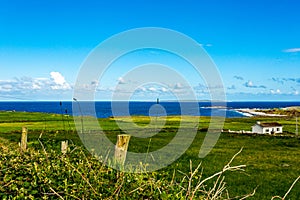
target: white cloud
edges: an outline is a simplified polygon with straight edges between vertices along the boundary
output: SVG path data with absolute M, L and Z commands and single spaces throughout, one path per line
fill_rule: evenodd
M 212 47 L 213 45 L 209 43 L 207 44 L 200 44 L 200 46 L 205 47 Z
M 261 88 L 265 89 L 267 87 L 263 85 L 254 85 L 254 84 L 250 79 L 248 82 L 244 83 L 244 86 L 250 88 Z
M 291 86 L 292 92 L 292 94 L 295 95 L 299 95 L 299 92 L 296 88 L 292 87 Z
M 118 84 L 126 84 L 126 82 L 123 77 L 119 77 L 118 80 Z
M 276 90 L 271 89 L 270 92 L 272 94 L 281 94 L 281 93 L 280 89 L 276 89 Z
M 93 80 L 95 81 L 91 81 L 91 85 L 97 87 L 99 83 L 99 81 L 97 80 Z
M 291 49 L 287 49 L 283 50 L 283 52 L 290 53 L 300 52 L 300 48 L 289 48 Z
M 277 88 L 276 93 L 281 93 L 280 89 L 278 89 Z
M 236 88 L 236 86 L 234 85 L 230 85 L 232 86 L 226 88 L 229 90 L 235 90 Z
M 161 90 L 163 92 L 168 92 L 168 90 L 164 87 L 162 87 Z
M 51 72 L 50 75 L 51 77 L 57 85 L 62 85 L 66 83 L 65 78 L 58 72 Z
M 146 88 L 144 87 L 139 87 L 137 90 L 141 92 L 145 92 L 146 90 Z
M 232 77 L 238 80 L 243 80 L 245 79 L 241 76 L 234 75 L 236 76 Z
M 245 86 L 248 87 L 253 87 L 253 82 L 249 80 L 249 81 L 245 83 Z
M 8 92 L 12 90 L 13 89 L 12 85 L 6 83 L 2 85 L 0 83 L 0 92 Z
M 71 89 L 71 85 L 70 84 L 66 82 L 65 78 L 58 72 L 51 72 L 49 77 L 42 77 L 37 78 L 27 77 L 22 77 L 18 78 L 18 77 L 8 80 L 0 80 L 0 95 L 6 94 L 7 95 L 26 95 L 30 96 L 34 93 L 38 95 L 51 95 L 55 94 L 54 91 L 61 90 L 66 91 Z
M 41 88 L 41 86 L 37 83 L 33 83 L 32 88 L 33 89 L 35 89 L 40 90 Z
M 182 84 L 180 83 L 176 83 L 174 87 L 174 89 L 180 89 L 184 88 Z
M 56 90 L 66 90 L 71 89 L 71 87 L 66 81 L 64 77 L 61 73 L 57 72 L 51 72 L 50 74 L 52 81 L 53 79 L 54 85 L 51 85 L 51 89 Z
M 287 77 L 285 78 L 278 78 L 272 77 L 272 79 L 273 81 L 278 83 L 283 84 L 287 82 L 293 82 L 300 83 L 300 78 Z
M 181 91 L 185 91 L 190 88 L 189 87 L 189 86 L 185 84 L 179 83 L 180 82 L 176 83 L 173 85 L 169 86 L 171 89 L 171 91 L 176 91 L 177 92 Z
M 151 87 L 147 89 L 152 92 L 156 92 L 158 90 L 156 89 L 157 88 Z
M 169 88 L 164 87 L 155 85 L 150 85 L 146 86 L 142 86 L 138 87 L 136 91 L 146 96 L 150 93 L 160 94 L 164 95 L 162 94 L 168 94 L 170 92 Z

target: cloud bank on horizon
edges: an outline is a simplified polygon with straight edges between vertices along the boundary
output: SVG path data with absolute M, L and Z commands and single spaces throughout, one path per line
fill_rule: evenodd
M 21 77 L 8 80 L 0 80 L 0 97 L 4 100 L 72 100 L 73 94 L 74 83 L 70 83 L 66 81 L 64 76 L 59 72 L 53 72 L 55 71 L 49 73 L 49 77 Z M 267 97 L 271 100 L 275 100 L 279 97 L 295 97 L 295 101 L 299 96 L 299 90 L 296 86 L 300 84 L 300 78 L 273 78 L 269 80 L 270 83 L 275 82 L 278 87 L 274 88 L 273 84 L 267 85 L 258 85 L 249 80 L 245 82 L 243 77 L 239 76 L 234 76 L 233 79 L 239 80 L 239 83 L 225 87 L 227 91 L 227 96 L 229 96 L 237 94 L 241 96 L 254 95 L 252 94 L 263 97 Z M 163 86 L 152 83 L 138 87 L 133 96 L 132 100 L 154 100 L 158 97 L 165 100 L 174 100 L 172 93 L 180 93 L 184 94 L 186 87 L 179 82 L 172 85 Z M 94 100 L 111 100 L 113 93 L 125 93 L 126 91 L 115 90 L 118 84 L 126 85 L 131 84 L 131 80 L 126 80 L 122 77 L 120 77 L 115 80 L 115 84 L 108 87 L 104 87 L 97 81 L 91 81 L 90 85 L 83 86 L 83 90 L 91 90 L 95 91 L 96 99 Z M 193 86 L 194 91 L 199 100 L 209 100 L 209 93 L 208 88 L 204 83 L 199 83 Z M 275 98 L 269 98 L 273 96 Z

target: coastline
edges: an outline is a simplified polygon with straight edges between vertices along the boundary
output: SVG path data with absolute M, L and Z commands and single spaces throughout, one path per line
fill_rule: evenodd
M 259 109 L 253 109 L 245 108 L 241 108 L 239 109 L 234 109 L 235 111 L 240 113 L 244 115 L 245 116 L 250 117 L 255 116 L 259 116 L 274 117 L 284 117 L 288 115 L 276 114 L 266 113 L 258 110 L 261 110 Z

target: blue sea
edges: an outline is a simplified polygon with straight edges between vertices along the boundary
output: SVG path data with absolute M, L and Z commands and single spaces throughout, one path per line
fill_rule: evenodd
M 266 108 L 282 108 L 292 106 L 300 106 L 300 102 L 240 102 L 214 103 L 213 108 L 211 102 L 195 102 L 197 103 L 185 102 L 181 103 L 177 102 L 159 102 L 160 108 L 164 108 L 164 112 L 159 109 L 163 115 L 182 115 L 180 114 L 195 116 L 223 116 L 225 112 L 227 118 L 238 117 L 246 117 L 243 113 L 236 111 L 236 109 L 243 108 L 257 108 L 261 109 Z M 0 111 L 14 111 L 35 112 L 54 113 L 61 114 L 61 113 L 73 115 L 72 108 L 72 103 L 76 106 L 80 106 L 84 115 L 93 115 L 92 111 L 86 110 L 85 102 L 76 102 L 66 101 L 60 102 L 50 101 L 52 102 L 40 101 L 29 102 L 27 101 L 16 101 L 12 102 L 4 101 L 0 103 Z M 94 109 L 98 118 L 107 118 L 113 116 L 141 115 L 145 116 L 154 115 L 153 109 L 151 113 L 151 108 L 158 103 L 156 102 L 142 102 L 136 101 L 128 102 L 114 102 L 114 105 L 118 108 L 116 112 L 112 112 L 111 102 L 99 101 L 94 103 Z M 182 114 L 182 105 L 184 105 L 185 110 Z M 129 109 L 125 106 L 129 104 Z M 199 109 L 200 113 L 196 111 Z

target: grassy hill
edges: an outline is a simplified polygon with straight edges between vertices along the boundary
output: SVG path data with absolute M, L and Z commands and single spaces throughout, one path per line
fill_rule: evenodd
M 25 198 L 49 198 L 55 199 L 59 198 L 76 199 L 88 198 L 109 199 L 123 199 L 130 197 L 134 199 L 176 199 L 192 197 L 191 193 L 199 181 L 211 176 L 220 171 L 242 147 L 242 151 L 233 161 L 230 166 L 245 165 L 244 171 L 227 171 L 205 182 L 195 193 L 194 199 L 209 198 L 214 194 L 221 199 L 228 198 L 226 190 L 228 190 L 229 197 L 233 197 L 252 193 L 255 188 L 256 194 L 248 199 L 270 199 L 275 195 L 284 196 L 293 182 L 300 174 L 300 140 L 294 137 L 295 121 L 294 117 L 280 118 L 261 117 L 251 118 L 234 118 L 226 119 L 223 129 L 240 130 L 250 130 L 252 125 L 257 121 L 276 121 L 283 124 L 286 136 L 247 135 L 222 133 L 217 143 L 211 152 L 203 159 L 198 157 L 199 150 L 206 135 L 205 130 L 208 126 L 210 117 L 201 117 L 197 134 L 189 149 L 176 161 L 167 167 L 154 172 L 134 174 L 121 172 L 108 168 L 85 150 L 75 130 L 72 117 L 53 114 L 16 112 L 0 112 L 0 142 L 1 146 L 0 171 L 0 197 L 9 199 L 14 197 Z M 179 117 L 174 116 L 168 118 L 164 127 L 159 133 L 152 137 L 149 145 L 150 138 L 131 138 L 128 150 L 134 152 L 152 152 L 169 143 L 176 133 L 180 121 Z M 116 136 L 124 132 L 117 126 L 116 121 L 128 124 L 129 117 L 99 119 L 99 123 L 112 142 L 116 142 Z M 19 152 L 18 145 L 21 135 L 21 126 L 25 126 L 29 128 L 28 141 L 28 151 L 22 154 Z M 146 125 L 151 120 L 147 117 L 134 116 L 132 121 L 143 127 L 145 131 L 154 130 Z M 297 199 L 300 195 L 300 185 L 298 181 L 288 195 L 286 199 Z M 66 155 L 60 154 L 60 141 L 69 139 L 69 151 Z M 201 163 L 199 170 L 190 180 L 191 172 Z M 192 117 L 185 117 L 181 120 L 189 121 Z M 218 183 L 218 187 L 214 188 L 214 183 Z M 224 182 L 226 188 L 221 189 Z M 187 126 L 186 131 L 192 128 Z

